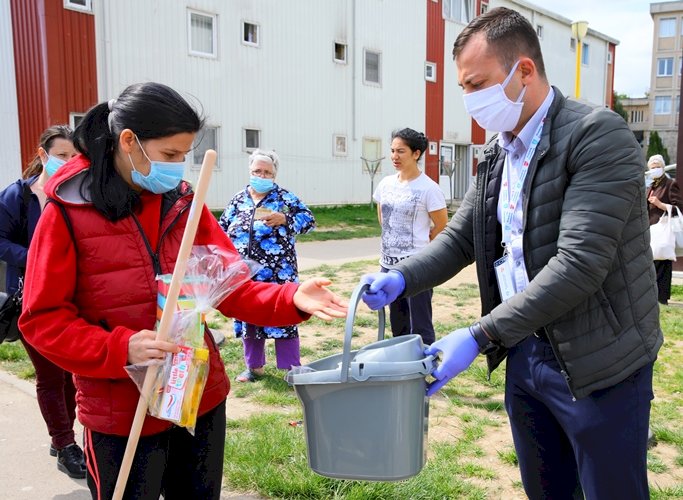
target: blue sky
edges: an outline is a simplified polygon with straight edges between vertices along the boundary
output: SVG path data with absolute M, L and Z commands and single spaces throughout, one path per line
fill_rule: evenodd
M 616 39 L 620 42 L 616 49 L 616 70 L 614 87 L 617 92 L 633 97 L 642 97 L 649 90 L 652 50 L 653 24 L 649 11 L 651 2 L 643 0 L 527 0 L 533 3 L 572 20 L 587 20 L 590 28 Z

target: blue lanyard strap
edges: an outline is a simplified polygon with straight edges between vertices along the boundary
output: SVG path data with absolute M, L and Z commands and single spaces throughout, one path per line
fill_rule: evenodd
M 514 214 L 518 204 L 531 161 L 539 144 L 545 119 L 544 117 L 534 133 L 533 137 L 524 157 L 521 170 L 517 181 L 511 187 L 509 167 L 509 156 L 506 155 L 503 172 L 503 182 L 500 195 L 502 208 L 501 212 L 502 220 L 502 241 L 504 245 L 511 241 L 512 222 Z

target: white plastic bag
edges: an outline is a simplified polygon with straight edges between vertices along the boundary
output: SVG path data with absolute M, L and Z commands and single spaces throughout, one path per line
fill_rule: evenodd
M 676 247 L 675 252 L 677 257 L 683 256 L 683 215 L 681 211 L 678 207 L 675 207 L 677 212 L 677 216 L 672 218 L 671 221 L 672 226 L 675 237 Z
M 650 234 L 651 240 L 650 242 L 654 260 L 669 260 L 676 261 L 676 239 L 672 222 L 671 212 L 671 208 L 669 205 L 667 213 L 663 214 L 658 222 L 650 227 Z

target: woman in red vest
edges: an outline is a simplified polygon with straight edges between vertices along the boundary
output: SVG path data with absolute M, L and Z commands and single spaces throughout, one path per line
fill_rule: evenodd
M 28 256 L 27 281 L 20 327 L 26 339 L 47 358 L 74 374 L 77 391 L 78 417 L 83 426 L 88 485 L 94 498 L 111 498 L 139 397 L 138 389 L 125 371 L 125 366 L 153 362 L 179 350 L 175 344 L 155 339 L 157 275 L 173 272 L 193 195 L 190 186 L 182 180 L 185 160 L 204 121 L 176 91 L 155 82 L 129 86 L 117 99 L 92 107 L 75 132 L 74 143 L 80 154 L 62 167 L 45 187 L 49 202 L 36 229 Z M 229 384 L 220 355 L 209 331 L 204 337 L 209 347 L 209 377 L 201 400 L 194 438 L 185 429 L 147 415 L 125 492 L 125 498 L 186 498 L 219 499 L 221 486 L 226 417 L 225 407 Z M 328 280 L 313 279 L 300 284 L 290 283 L 282 285 L 250 281 L 237 288 L 217 307 L 224 315 L 261 325 L 297 324 L 313 314 L 324 319 L 346 315 L 346 303 L 326 288 Z M 237 256 L 234 247 L 209 210 L 204 206 L 194 245 L 214 245 Z

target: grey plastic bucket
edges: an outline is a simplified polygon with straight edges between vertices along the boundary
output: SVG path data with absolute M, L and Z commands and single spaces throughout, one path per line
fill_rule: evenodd
M 332 478 L 381 481 L 401 480 L 419 474 L 426 461 L 429 400 L 426 396 L 426 376 L 433 370 L 434 356 L 424 356 L 422 340 L 419 335 L 409 335 L 383 340 L 385 320 L 384 310 L 379 311 L 378 341 L 351 352 L 351 344 L 355 311 L 359 300 L 368 285 L 361 285 L 354 290 L 346 323 L 343 353 L 318 360 L 290 371 L 287 376 L 303 406 L 309 467 L 318 474 Z

